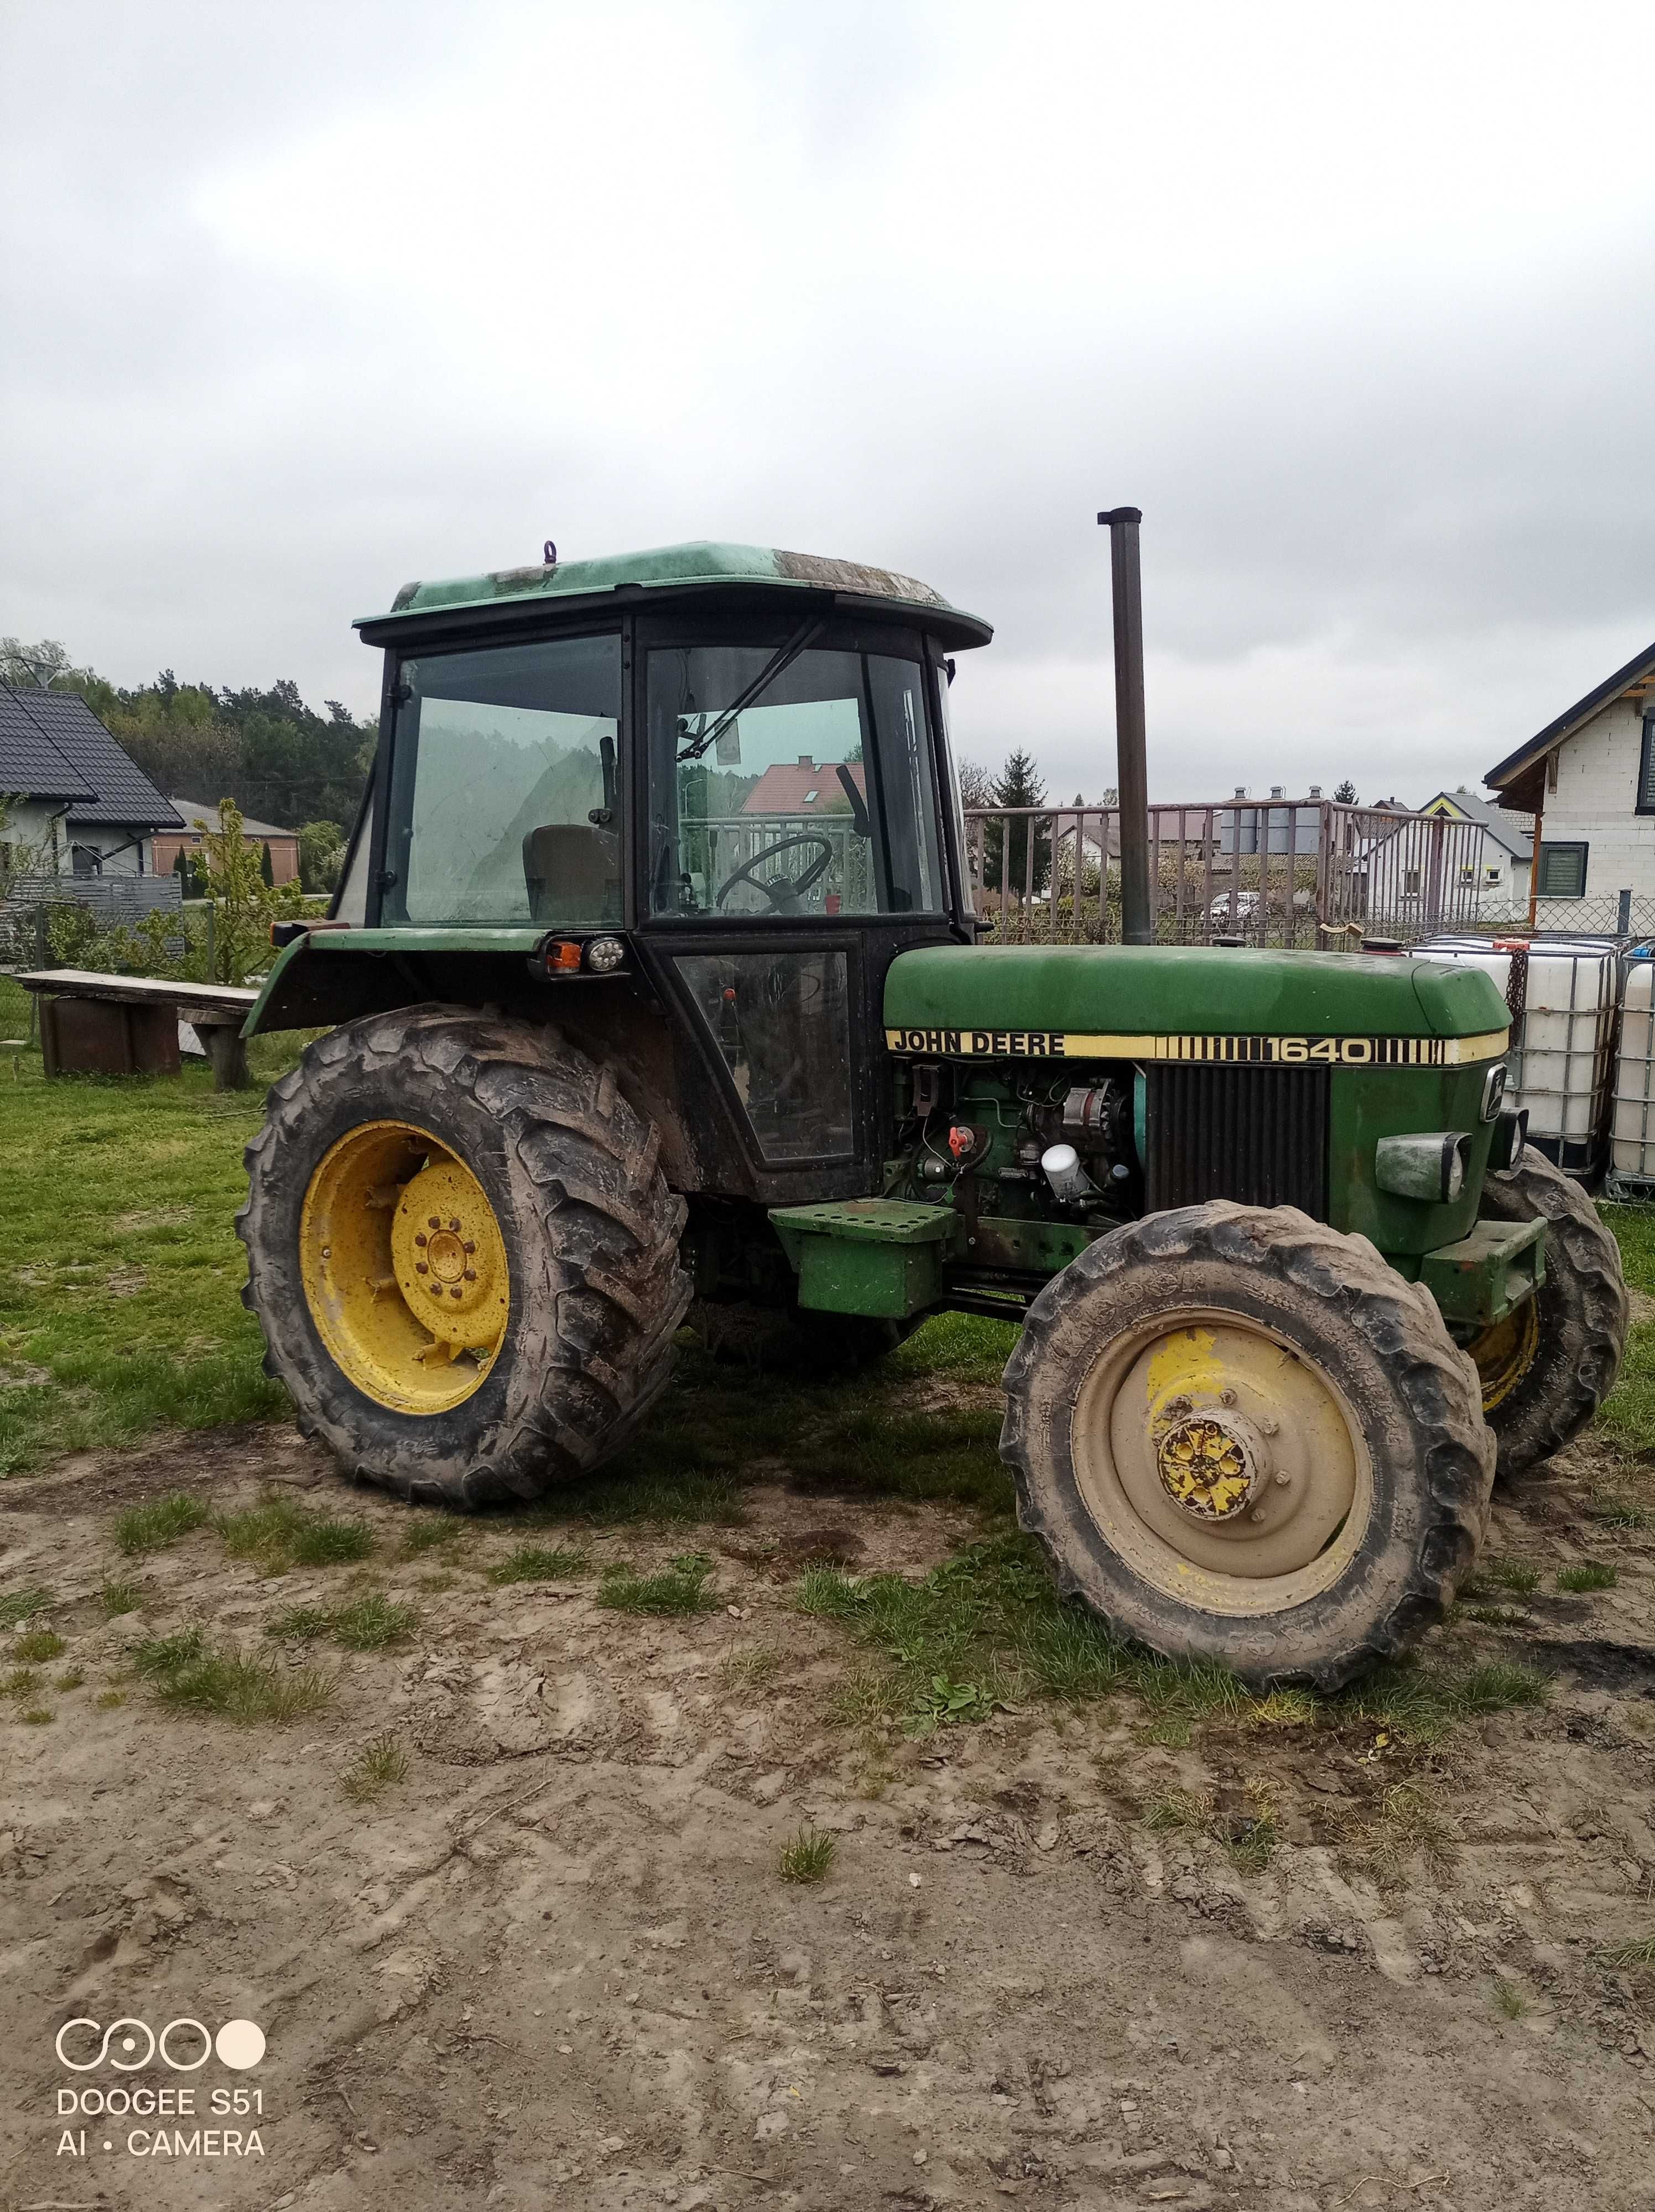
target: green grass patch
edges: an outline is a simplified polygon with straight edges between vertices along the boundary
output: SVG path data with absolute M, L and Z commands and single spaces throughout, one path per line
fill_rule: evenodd
M 142 1602 L 141 1592 L 136 1584 L 124 1581 L 106 1581 L 100 1590 L 100 1601 L 106 1617 L 111 1619 L 124 1616 L 139 1609 Z
M 281 1575 L 296 1565 L 327 1565 L 353 1563 L 370 1556 L 375 1547 L 371 1530 L 361 1522 L 320 1513 L 289 1497 L 274 1495 L 240 1512 L 220 1517 L 214 1524 L 231 1556 L 254 1561 L 266 1574 Z
M 59 1656 L 67 1649 L 64 1638 L 51 1630 L 41 1629 L 28 1632 L 20 1636 L 13 1648 L 13 1656 L 16 1661 L 27 1664 L 46 1662 Z
M 0 1680 L 0 1695 L 15 1699 L 28 1699 L 34 1696 L 40 1687 L 40 1677 L 35 1669 L 26 1666 L 17 1666 L 11 1668 Z
M 1655 1932 L 1648 1936 L 1606 1948 L 1597 1954 L 1600 1963 L 1608 1968 L 1617 1971 L 1655 1966 Z
M 237 1297 L 246 1272 L 233 1218 L 246 1191 L 240 1152 L 263 1119 L 263 1085 L 294 1060 L 299 1039 L 254 1040 L 249 1053 L 259 1086 L 241 1093 L 215 1093 L 208 1069 L 192 1064 L 175 1078 L 44 1079 L 38 1054 L 24 1054 L 6 1082 L 0 1140 L 0 1186 L 6 1189 L 6 1267 L 0 1279 L 0 1367 L 45 1377 L 0 1391 L 0 1474 L 36 1468 L 62 1452 L 124 1445 L 160 1427 L 193 1429 L 279 1417 L 289 1409 L 285 1392 L 263 1373 L 260 1331 Z
M 1585 1593 L 1614 1588 L 1619 1579 L 1615 1566 L 1598 1562 L 1585 1562 L 1563 1568 L 1558 1571 L 1556 1579 L 1559 1589 L 1569 1593 Z
M 12 1593 L 0 1598 L 0 1632 L 8 1632 L 40 1613 L 51 1610 L 56 1601 L 55 1594 L 49 1589 L 37 1587 Z
M 148 1640 L 134 1649 L 134 1665 L 161 1702 L 183 1709 L 221 1717 L 242 1726 L 264 1722 L 283 1724 L 320 1710 L 331 1701 L 337 1686 L 334 1678 L 313 1668 L 289 1671 L 275 1661 L 252 1654 L 210 1647 L 198 1626 L 166 1638 Z
M 1441 1741 L 1463 1722 L 1503 1711 L 1542 1705 L 1551 1694 L 1549 1680 L 1534 1669 L 1514 1662 L 1499 1661 L 1457 1670 L 1426 1665 L 1415 1659 L 1384 1665 L 1329 1701 L 1328 1710 L 1336 1717 L 1368 1722 L 1407 1741 L 1427 1746 Z
M 777 1869 L 782 1881 L 795 1884 L 813 1885 L 824 1881 L 832 1866 L 837 1852 L 837 1838 L 831 1833 L 819 1832 L 803 1825 L 797 1832 L 781 1845 L 777 1856 Z
M 517 1546 L 508 1556 L 489 1568 L 489 1581 L 496 1584 L 569 1579 L 580 1577 L 591 1570 L 588 1555 L 577 1550 L 563 1547 L 547 1547 L 525 1544 Z
M 330 1633 L 333 1640 L 346 1649 L 364 1652 L 385 1649 L 409 1641 L 417 1624 L 417 1614 L 411 1606 L 398 1603 L 376 1592 L 334 1608 L 330 1617 Z
M 142 1556 L 166 1547 L 205 1524 L 210 1516 L 204 1502 L 186 1493 L 178 1492 L 123 1512 L 116 1521 L 114 1533 L 117 1547 L 130 1556 Z
M 411 1766 L 406 1748 L 394 1734 L 386 1733 L 370 1741 L 340 1778 L 344 1795 L 355 1803 L 372 1802 L 388 1789 L 406 1780 Z
M 414 1607 L 395 1602 L 380 1593 L 373 1592 L 332 1607 L 301 1606 L 286 1609 L 267 1624 L 265 1633 L 277 1641 L 307 1643 L 326 1638 L 350 1650 L 368 1651 L 384 1649 L 408 1641 L 418 1622 Z
M 1530 1562 L 1510 1556 L 1492 1558 L 1478 1565 L 1477 1582 L 1488 1582 L 1518 1595 L 1529 1595 L 1537 1589 L 1542 1578 L 1542 1569 Z
M 405 1526 L 401 1549 L 405 1559 L 419 1559 L 432 1551 L 451 1545 L 464 1536 L 475 1534 L 476 1522 L 468 1516 L 427 1510 L 417 1513 Z
M 312 1606 L 299 1606 L 284 1609 L 266 1624 L 265 1635 L 278 1640 L 305 1643 L 319 1639 L 327 1634 L 331 1618 L 328 1609 Z
M 691 1614 L 713 1610 L 719 1601 L 706 1587 L 713 1566 L 709 1556 L 697 1552 L 678 1555 L 666 1569 L 642 1575 L 622 1565 L 605 1569 L 597 1599 L 604 1607 L 627 1612 L 663 1614 Z

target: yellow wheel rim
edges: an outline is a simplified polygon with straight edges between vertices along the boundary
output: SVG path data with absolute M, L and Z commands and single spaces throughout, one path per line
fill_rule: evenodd
M 416 1125 L 382 1120 L 362 1125 L 336 1142 L 315 1170 L 305 1195 L 300 1225 L 300 1272 L 310 1313 L 326 1348 L 346 1378 L 366 1396 L 392 1410 L 420 1414 L 443 1413 L 466 1400 L 481 1386 L 499 1352 L 510 1310 L 506 1247 L 493 1208 L 478 1180 L 452 1151 Z
M 1477 1369 L 1482 1392 L 1482 1409 L 1486 1417 L 1516 1389 L 1532 1363 L 1539 1345 L 1538 1301 L 1532 1296 L 1502 1321 L 1481 1332 L 1466 1348 Z
M 1372 1468 L 1360 1421 L 1333 1380 L 1286 1338 L 1234 1312 L 1194 1311 L 1159 1317 L 1107 1344 L 1077 1394 L 1073 1432 L 1074 1474 L 1088 1511 L 1111 1547 L 1153 1587 L 1202 1610 L 1257 1617 L 1300 1604 L 1333 1583 L 1359 1551 L 1372 1509 Z

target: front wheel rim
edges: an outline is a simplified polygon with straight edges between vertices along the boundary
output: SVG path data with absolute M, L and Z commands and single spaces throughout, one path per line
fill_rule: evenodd
M 509 1274 L 504 1239 L 492 1206 L 478 1179 L 449 1146 L 417 1125 L 386 1120 L 360 1125 L 332 1146 L 310 1178 L 301 1208 L 299 1237 L 300 1275 L 309 1311 L 324 1345 L 343 1375 L 361 1394 L 389 1410 L 420 1415 L 440 1414 L 466 1401 L 482 1386 L 499 1354 L 509 1316 Z
M 1285 1335 L 1236 1312 L 1203 1310 L 1159 1316 L 1104 1345 L 1081 1385 L 1073 1413 L 1074 1467 L 1081 1498 L 1104 1540 L 1136 1575 L 1163 1595 L 1208 1613 L 1258 1617 L 1299 1606 L 1333 1585 L 1360 1550 L 1374 1508 L 1372 1466 L 1360 1420 L 1330 1375 Z

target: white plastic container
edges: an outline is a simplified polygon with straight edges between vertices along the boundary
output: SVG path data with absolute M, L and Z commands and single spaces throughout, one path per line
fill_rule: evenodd
M 1644 957 L 1627 962 L 1623 986 L 1621 1041 L 1615 1071 L 1609 1189 L 1616 1196 L 1635 1188 L 1647 1197 L 1647 1186 L 1655 1186 L 1655 960 Z
M 1622 963 L 1613 945 L 1589 939 L 1537 940 L 1525 950 L 1506 940 L 1457 935 L 1427 940 L 1411 948 L 1415 956 L 1479 966 L 1490 975 L 1512 1012 L 1507 1103 L 1529 1111 L 1529 1139 L 1565 1170 L 1584 1178 L 1601 1167 L 1609 1130 L 1614 1061 L 1613 1050 Z

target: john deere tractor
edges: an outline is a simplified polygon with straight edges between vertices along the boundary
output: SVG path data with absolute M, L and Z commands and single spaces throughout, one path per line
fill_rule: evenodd
M 1001 1450 L 1061 1589 L 1160 1651 L 1221 1657 L 1248 1679 L 1336 1686 L 1419 1633 L 1472 1567 L 1495 1476 L 1543 1460 L 1585 1424 L 1616 1374 L 1628 1310 L 1615 1248 L 1580 1189 L 1535 1152 L 1504 1097 L 1508 1009 L 1485 974 L 1419 959 L 1200 947 L 982 945 L 946 716 L 956 653 L 988 642 L 989 628 L 905 575 L 787 552 L 706 544 L 410 586 L 359 631 L 385 658 L 376 767 L 331 919 L 291 928 L 247 1028 L 326 1027 L 271 1095 L 240 1225 L 271 1368 L 349 1474 L 413 1499 L 465 1508 L 535 1497 L 615 1453 L 663 1390 L 691 1299 L 763 1305 L 849 1358 L 875 1358 L 929 1315 L 953 1308 L 1017 1322 Z M 1123 810 L 1129 936 L 1147 937 L 1141 817 Z

